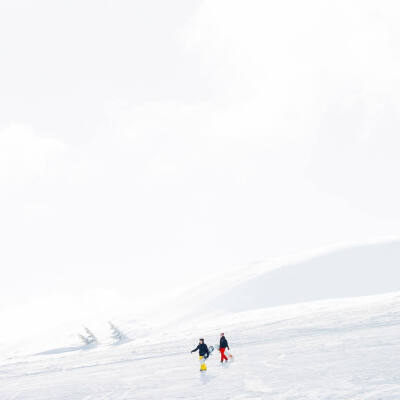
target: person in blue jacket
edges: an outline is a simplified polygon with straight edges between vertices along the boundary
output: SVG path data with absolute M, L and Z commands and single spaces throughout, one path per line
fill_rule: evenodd
M 205 359 L 208 358 L 209 354 L 210 354 L 209 351 L 208 346 L 204 343 L 204 339 L 200 337 L 199 342 L 199 343 L 197 347 L 190 352 L 192 353 L 198 351 L 199 351 L 200 371 L 206 371 L 207 369 L 207 367 L 205 363 Z

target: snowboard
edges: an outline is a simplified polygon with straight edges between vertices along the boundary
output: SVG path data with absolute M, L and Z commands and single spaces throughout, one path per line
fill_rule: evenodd
M 210 346 L 208 347 L 209 353 L 208 357 L 205 357 L 206 360 L 210 355 L 211 355 L 214 350 L 214 346 Z
M 232 361 L 233 357 L 232 353 L 230 352 L 231 351 L 226 349 L 225 351 L 225 355 L 227 356 L 230 361 Z

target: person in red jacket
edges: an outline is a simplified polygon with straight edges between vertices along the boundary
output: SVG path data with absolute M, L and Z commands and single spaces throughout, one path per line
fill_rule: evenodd
M 221 363 L 223 363 L 224 359 L 227 363 L 228 361 L 228 359 L 225 354 L 225 350 L 227 347 L 229 351 L 229 346 L 227 341 L 224 335 L 224 333 L 221 333 L 220 336 L 220 344 L 219 348 L 221 355 Z

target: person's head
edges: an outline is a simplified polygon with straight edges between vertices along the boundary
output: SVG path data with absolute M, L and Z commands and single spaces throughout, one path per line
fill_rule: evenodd
M 204 344 L 204 339 L 202 338 L 200 338 L 199 341 L 200 344 Z
M 224 333 L 221 333 L 220 336 L 223 337 L 224 335 Z

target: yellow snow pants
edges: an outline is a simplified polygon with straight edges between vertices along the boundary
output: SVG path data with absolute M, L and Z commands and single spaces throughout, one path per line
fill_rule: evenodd
M 200 366 L 200 371 L 206 371 L 207 369 L 207 367 L 205 363 L 205 359 L 204 356 L 199 356 Z

